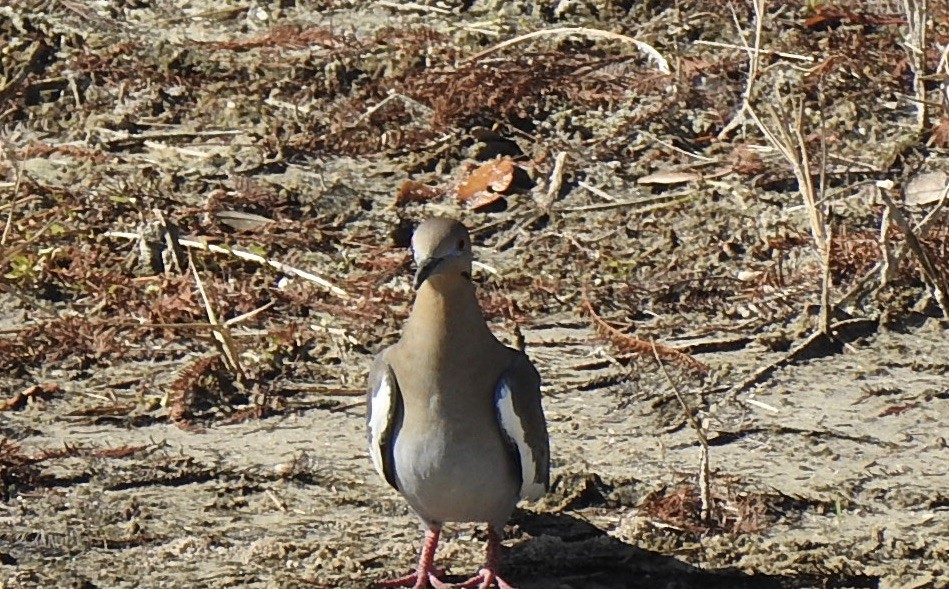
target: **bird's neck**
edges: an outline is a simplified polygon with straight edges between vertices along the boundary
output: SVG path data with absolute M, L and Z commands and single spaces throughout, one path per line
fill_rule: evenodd
M 507 364 L 508 349 L 497 340 L 486 325 L 477 301 L 473 284 L 467 278 L 443 274 L 431 277 L 418 289 L 412 310 L 403 330 L 402 339 L 392 352 L 401 367 L 412 366 L 411 370 L 397 372 L 396 376 L 404 390 L 418 392 L 404 397 L 406 419 L 416 419 L 430 427 L 432 416 L 454 414 L 453 418 L 463 422 L 479 412 L 493 414 L 493 404 L 483 402 L 484 398 L 492 396 L 500 373 Z
M 466 351 L 475 349 L 487 340 L 495 340 L 486 324 L 476 297 L 474 286 L 469 279 L 460 275 L 438 275 L 430 278 L 421 286 L 417 292 L 414 304 L 404 330 L 404 337 L 411 338 L 415 345 L 423 347 L 431 347 L 431 352 L 437 355 L 447 351 L 456 357 L 463 357 Z

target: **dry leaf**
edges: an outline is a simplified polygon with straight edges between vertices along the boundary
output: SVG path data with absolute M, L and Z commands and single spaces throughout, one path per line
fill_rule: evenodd
M 442 193 L 439 189 L 411 180 L 406 180 L 399 188 L 396 194 L 396 204 L 401 205 L 410 202 L 422 202 L 434 199 Z
M 905 195 L 905 203 L 909 205 L 922 205 L 937 202 L 942 198 L 946 190 L 949 190 L 949 175 L 941 171 L 935 171 L 918 175 L 911 179 L 906 186 L 904 191 Z
M 274 222 L 274 220 L 263 216 L 240 211 L 222 210 L 214 213 L 214 216 L 222 223 L 238 231 L 248 231 L 257 229 L 263 226 Z
M 668 185 L 685 183 L 693 181 L 700 180 L 702 176 L 699 173 L 691 172 L 660 171 L 640 178 L 637 181 L 638 184 L 647 185 Z
M 949 147 L 949 116 L 943 116 L 933 127 L 930 142 L 933 146 L 943 148 Z
M 748 146 L 744 144 L 738 144 L 733 149 L 729 158 L 733 170 L 739 174 L 750 175 L 754 175 L 760 173 L 764 170 L 764 165 L 759 154 Z
M 501 198 L 501 193 L 509 189 L 514 179 L 515 165 L 511 157 L 504 157 L 484 164 L 475 169 L 462 181 L 457 190 L 458 199 L 466 203 L 470 208 L 477 209 L 490 205 Z

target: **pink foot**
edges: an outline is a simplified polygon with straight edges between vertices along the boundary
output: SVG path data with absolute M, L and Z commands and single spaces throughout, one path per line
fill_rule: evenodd
M 434 571 L 422 576 L 417 573 L 412 573 L 400 578 L 383 581 L 376 583 L 376 587 L 381 589 L 388 588 L 399 588 L 424 589 L 431 587 L 434 589 L 447 589 L 452 586 L 439 580 L 437 574 L 441 574 Z
M 495 586 L 499 589 L 516 589 L 506 581 L 497 575 L 493 570 L 486 568 L 482 568 L 476 576 L 456 586 L 465 589 L 489 589 Z
M 488 543 L 486 549 L 486 559 L 485 566 L 479 570 L 478 574 L 465 582 L 458 585 L 459 588 L 472 589 L 489 589 L 495 586 L 499 589 L 515 589 L 506 581 L 496 574 L 497 569 L 498 571 L 500 560 L 500 543 L 501 537 L 493 527 L 489 525 L 488 532 Z
M 441 530 L 430 530 L 426 533 L 416 572 L 402 577 L 376 583 L 377 588 L 392 588 L 407 587 L 413 589 L 426 589 L 430 586 L 434 589 L 447 589 L 451 586 L 441 581 L 438 577 L 443 575 L 443 571 L 435 568 L 433 564 L 435 551 Z

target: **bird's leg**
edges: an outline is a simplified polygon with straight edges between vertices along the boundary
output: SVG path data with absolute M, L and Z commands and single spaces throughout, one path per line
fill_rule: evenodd
M 458 585 L 459 588 L 474 589 L 488 589 L 496 585 L 500 589 L 514 589 L 511 585 L 497 574 L 500 565 L 501 537 L 494 527 L 489 525 L 488 530 L 488 539 L 487 543 L 485 563 L 476 576 Z
M 435 589 L 446 589 L 450 586 L 437 579 L 441 572 L 434 567 L 434 557 L 441 529 L 430 530 L 426 532 L 416 571 L 406 576 L 378 583 L 375 587 L 384 588 L 406 587 L 414 589 L 427 589 L 430 585 Z

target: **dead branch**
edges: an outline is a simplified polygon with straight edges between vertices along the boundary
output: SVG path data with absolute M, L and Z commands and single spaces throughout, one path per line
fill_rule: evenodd
M 832 283 L 831 268 L 831 249 L 832 237 L 830 224 L 827 224 L 827 243 L 821 252 L 821 281 L 820 310 L 818 323 L 820 331 L 825 334 L 831 335 L 831 327 L 832 309 L 830 293 Z
M 771 55 L 791 60 L 801 61 L 811 63 L 815 63 L 815 58 L 811 56 L 773 50 L 762 49 L 758 47 L 750 47 L 747 45 L 739 45 L 728 43 L 700 39 L 693 42 L 697 45 L 702 45 L 721 48 L 742 50 L 748 53 L 753 53 L 761 55 Z M 759 27 L 756 21 L 756 43 L 760 43 L 760 36 Z
M 396 2 L 388 0 L 376 0 L 375 4 L 396 10 L 402 11 L 423 12 L 433 12 L 439 14 L 448 15 L 452 14 L 450 10 L 441 7 L 429 6 L 414 2 Z

